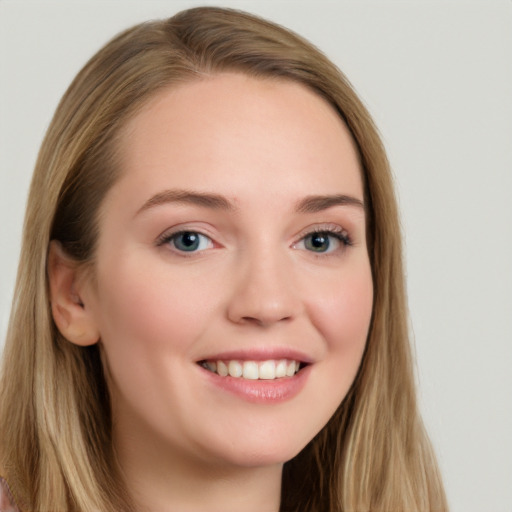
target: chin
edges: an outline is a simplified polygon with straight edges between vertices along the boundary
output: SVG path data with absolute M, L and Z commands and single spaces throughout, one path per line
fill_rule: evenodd
M 223 450 L 222 457 L 229 465 L 248 468 L 264 467 L 282 465 L 292 459 L 306 446 L 310 439 L 300 439 L 302 440 L 291 439 L 289 431 L 283 430 L 286 435 L 280 435 L 273 438 L 270 436 L 250 440 L 246 438 L 230 445 L 227 450 Z

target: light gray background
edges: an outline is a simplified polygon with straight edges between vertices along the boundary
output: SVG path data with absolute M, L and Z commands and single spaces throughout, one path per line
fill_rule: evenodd
M 439 458 L 453 512 L 511 512 L 512 508 L 512 204 L 509 198 L 512 187 L 512 1 L 455 2 L 395 1 L 253 1 L 233 0 L 214 3 L 252 11 L 292 28 L 324 50 L 350 78 L 380 127 L 396 177 L 405 232 L 410 310 L 415 342 L 421 407 Z M 48 1 L 0 0 L 0 347 L 4 339 L 17 262 L 26 192 L 40 142 L 61 94 L 86 60 L 118 31 L 145 19 L 168 16 L 185 7 L 213 3 L 205 1 Z

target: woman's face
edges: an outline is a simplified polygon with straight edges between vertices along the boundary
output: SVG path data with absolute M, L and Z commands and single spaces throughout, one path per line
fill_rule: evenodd
M 357 372 L 365 346 L 372 308 L 373 288 L 366 241 L 361 171 L 354 145 L 342 120 L 322 98 L 293 82 L 254 79 L 238 74 L 222 74 L 162 91 L 128 123 L 121 134 L 122 176 L 105 198 L 101 213 L 95 284 L 87 286 L 81 298 L 99 330 L 112 398 L 115 440 L 121 451 L 143 449 L 196 461 L 243 466 L 280 464 L 297 454 L 327 422 L 345 396 Z

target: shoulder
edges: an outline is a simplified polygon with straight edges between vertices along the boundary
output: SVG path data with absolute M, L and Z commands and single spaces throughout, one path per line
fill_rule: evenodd
M 0 512 L 20 512 L 19 508 L 16 505 L 13 497 L 6 480 L 0 476 Z

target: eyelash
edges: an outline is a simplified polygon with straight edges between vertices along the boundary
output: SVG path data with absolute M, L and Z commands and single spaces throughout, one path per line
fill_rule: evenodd
M 185 256 L 191 255 L 197 252 L 203 252 L 198 250 L 190 251 L 186 251 L 178 249 L 173 241 L 175 241 L 181 236 L 187 234 L 199 236 L 200 238 L 207 239 L 213 244 L 213 240 L 209 236 L 204 234 L 199 231 L 191 229 L 183 229 L 178 231 L 170 233 L 165 233 L 157 239 L 156 244 L 158 247 L 173 243 L 175 249 L 180 255 Z
M 332 253 L 342 251 L 347 247 L 354 245 L 347 231 L 339 226 L 327 225 L 329 226 L 319 226 L 302 234 L 298 242 L 292 246 L 295 247 L 301 243 L 305 243 L 306 238 L 316 235 L 323 235 L 334 238 L 341 243 L 342 247 L 329 251 L 318 251 L 310 250 L 316 257 L 332 256 Z
M 296 249 L 298 244 L 305 243 L 306 238 L 316 235 L 325 235 L 336 239 L 342 245 L 341 250 L 354 244 L 346 230 L 338 226 L 319 226 L 306 232 L 302 233 L 298 241 L 291 246 Z M 175 242 L 179 237 L 186 234 L 197 235 L 202 238 L 208 239 L 211 244 L 214 244 L 213 240 L 207 235 L 196 230 L 190 229 L 184 229 L 170 233 L 165 233 L 157 239 L 156 244 L 158 247 L 173 243 L 175 251 L 182 256 L 189 256 L 201 252 L 205 249 L 199 251 L 195 250 L 189 251 L 181 250 L 175 246 Z M 326 256 L 337 250 L 330 251 L 320 251 L 308 250 L 318 257 Z

